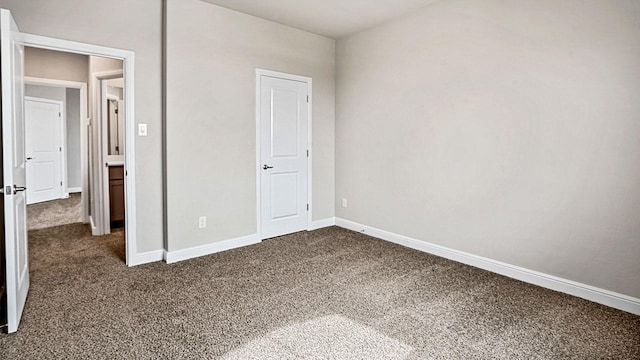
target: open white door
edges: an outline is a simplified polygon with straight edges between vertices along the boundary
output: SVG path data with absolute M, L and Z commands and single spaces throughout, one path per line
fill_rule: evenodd
M 24 57 L 24 48 L 16 40 L 19 30 L 9 11 L 2 8 L 0 15 L 0 49 L 2 88 L 2 121 L 4 198 L 7 289 L 7 310 L 8 332 L 16 332 L 18 327 L 27 296 L 29 284 L 28 252 L 27 245 L 25 185 L 26 181 L 25 132 L 23 99 L 24 95 L 23 71 Z
M 308 152 L 307 136 L 308 118 L 308 84 L 304 82 L 267 76 L 260 76 L 260 122 L 261 174 L 260 178 L 261 188 L 261 237 L 264 239 L 291 233 L 307 229 L 308 199 L 308 168 L 307 164 Z

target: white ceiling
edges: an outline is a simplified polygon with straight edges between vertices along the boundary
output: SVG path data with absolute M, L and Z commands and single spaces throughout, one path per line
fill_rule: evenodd
M 337 38 L 357 32 L 383 23 L 432 3 L 438 0 L 201 0 L 206 2 L 284 24 L 296 28 L 333 38 Z

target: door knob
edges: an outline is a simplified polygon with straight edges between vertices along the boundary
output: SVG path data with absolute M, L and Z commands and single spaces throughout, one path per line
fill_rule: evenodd
M 27 190 L 26 189 L 26 187 L 18 186 L 17 187 L 14 183 L 13 188 L 13 194 L 15 194 L 19 192 Z
M 272 167 L 274 166 L 269 166 L 265 164 L 264 166 L 263 164 L 263 170 L 266 170 L 274 168 Z

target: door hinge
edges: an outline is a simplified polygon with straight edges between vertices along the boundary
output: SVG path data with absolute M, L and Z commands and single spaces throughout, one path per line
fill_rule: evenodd
M 307 204 L 307 211 L 309 211 L 309 204 Z
M 59 117 L 61 117 L 61 112 L 59 112 Z
M 309 96 L 308 94 L 306 98 L 307 102 L 308 104 L 309 102 Z
M 307 157 L 309 157 L 309 151 L 307 148 Z
M 63 184 L 62 180 L 61 182 L 60 180 L 60 186 L 64 185 Z
M 59 147 L 59 151 L 61 152 L 62 151 L 62 147 Z

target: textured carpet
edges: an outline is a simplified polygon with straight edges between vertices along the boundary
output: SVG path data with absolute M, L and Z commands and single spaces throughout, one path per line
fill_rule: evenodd
M 82 214 L 81 193 L 72 193 L 68 199 L 63 199 L 27 205 L 27 215 L 28 223 L 27 225 L 29 230 L 47 228 L 67 224 L 80 223 L 83 221 Z
M 275 238 L 256 245 L 170 265 L 159 262 L 128 269 L 124 263 L 124 243 L 121 232 L 101 237 L 91 237 L 88 226 L 77 224 L 30 231 L 31 289 L 20 330 L 14 335 L 0 334 L 0 358 L 97 358 L 176 359 L 199 358 L 252 359 L 397 359 L 513 358 L 640 359 L 640 317 L 388 243 L 336 227 Z

